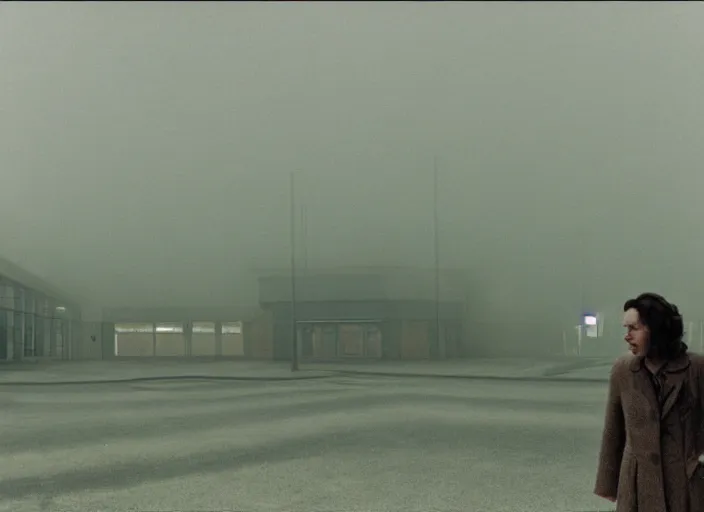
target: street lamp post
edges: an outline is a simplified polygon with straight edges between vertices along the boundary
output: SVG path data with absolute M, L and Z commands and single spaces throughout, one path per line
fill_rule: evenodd
M 295 221 L 296 217 L 295 194 L 295 171 L 290 174 L 290 255 L 291 315 L 292 347 L 291 372 L 299 371 L 298 352 L 297 317 L 296 304 L 297 300 L 296 293 L 296 273 L 295 242 L 296 234 Z
M 438 172 L 437 157 L 435 157 L 433 163 L 433 215 L 434 273 L 435 323 L 437 351 L 436 357 L 440 358 L 445 355 L 445 350 L 441 348 L 442 344 L 441 335 L 440 308 L 440 266 L 439 243 L 439 226 L 438 203 Z

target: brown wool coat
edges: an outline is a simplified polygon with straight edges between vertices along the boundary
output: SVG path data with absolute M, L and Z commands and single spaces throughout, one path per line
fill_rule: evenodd
M 666 385 L 674 390 L 660 408 L 655 390 L 642 358 L 630 356 L 619 359 L 612 369 L 605 421 L 595 489 L 596 495 L 617 497 L 617 512 L 704 512 L 704 466 L 697 461 L 704 450 L 704 356 L 688 353 L 668 363 L 664 368 Z

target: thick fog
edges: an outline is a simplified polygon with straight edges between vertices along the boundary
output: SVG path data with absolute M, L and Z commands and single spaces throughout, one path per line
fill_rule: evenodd
M 663 292 L 692 312 L 701 306 L 704 199 L 704 65 L 704 5 L 697 3 L 523 3 L 156 3 L 4 3 L 0 8 L 0 254 L 66 290 L 105 306 L 161 306 L 245 304 L 256 302 L 256 271 L 289 265 L 289 174 L 298 171 L 296 201 L 306 209 L 305 236 L 298 208 L 298 256 L 311 268 L 353 265 L 433 266 L 433 161 L 437 159 L 441 266 L 468 269 L 476 313 L 494 318 L 518 313 L 545 315 L 556 308 L 617 307 L 627 295 L 648 289 Z

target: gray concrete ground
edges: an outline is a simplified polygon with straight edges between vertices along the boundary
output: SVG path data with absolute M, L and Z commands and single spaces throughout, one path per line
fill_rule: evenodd
M 521 359 L 474 359 L 443 361 L 390 362 L 302 363 L 299 372 L 292 374 L 289 363 L 273 362 L 252 362 L 229 360 L 197 360 L 141 359 L 107 361 L 50 362 L 0 365 L 0 386 L 24 384 L 46 384 L 96 382 L 115 382 L 135 380 L 201 379 L 244 380 L 269 380 L 318 379 L 343 374 L 494 379 L 540 379 L 607 380 L 612 359 L 586 358 L 541 360 Z
M 608 504 L 591 495 L 606 389 L 605 382 L 535 382 L 338 375 L 319 380 L 281 381 L 167 381 L 51 386 L 8 385 L 0 387 L 0 510 L 16 512 L 153 511 L 193 511 L 295 512 L 372 511 L 506 512 L 612 510 Z
M 272 362 L 250 362 L 230 360 L 192 360 L 136 358 L 111 361 L 78 361 L 7 364 L 0 366 L 0 385 L 35 384 L 44 384 L 98 382 L 115 383 L 123 381 L 182 379 L 240 380 L 295 380 L 320 378 L 330 376 L 330 371 L 309 371 L 292 374 L 288 363 Z
M 381 362 L 311 364 L 304 364 L 303 368 L 314 371 L 329 371 L 349 374 L 424 377 L 516 380 L 534 380 L 563 379 L 593 381 L 608 381 L 611 366 L 615 358 L 530 359 L 524 358 L 504 359 L 472 359 L 437 361 Z

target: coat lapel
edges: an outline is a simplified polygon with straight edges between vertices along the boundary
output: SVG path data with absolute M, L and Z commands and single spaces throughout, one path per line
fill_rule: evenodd
M 652 411 L 659 411 L 659 406 L 657 397 L 650 379 L 649 371 L 645 366 L 643 357 L 638 356 L 633 358 L 630 365 L 630 369 L 634 374 L 634 390 L 640 393 L 646 400 L 650 406 Z
M 663 369 L 665 380 L 664 384 L 671 390 L 661 408 L 650 378 L 649 370 L 645 367 L 645 362 L 643 357 L 635 357 L 631 362 L 630 367 L 635 376 L 636 389 L 644 396 L 653 409 L 660 411 L 660 419 L 664 419 L 671 411 L 678 399 L 686 380 L 687 373 L 690 363 L 690 357 L 685 351 L 683 354 L 668 362 Z
M 667 380 L 666 382 L 671 391 L 662 407 L 661 414 L 661 418 L 664 419 L 672 409 L 680 395 L 688 373 L 687 370 L 690 364 L 690 359 L 687 353 L 683 353 L 682 355 L 668 363 L 663 370 Z

